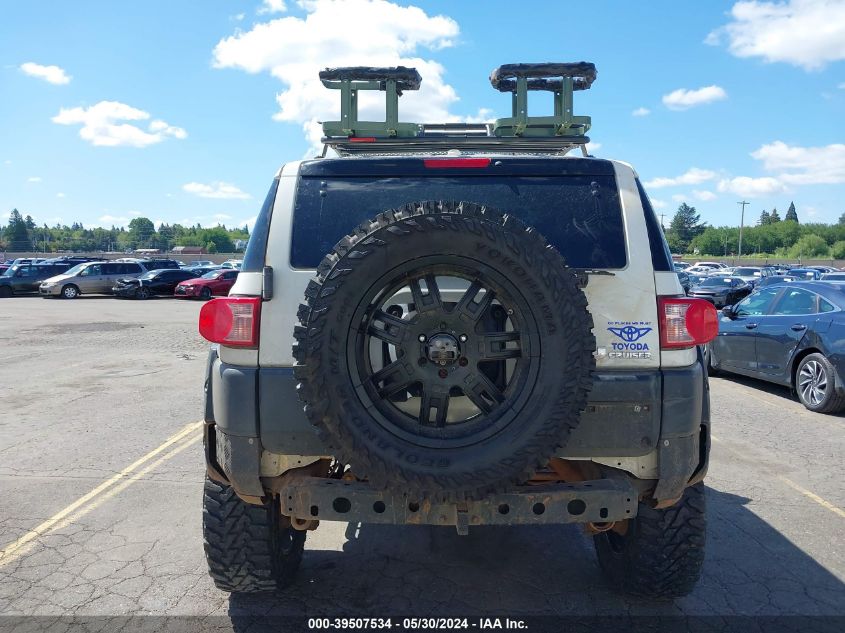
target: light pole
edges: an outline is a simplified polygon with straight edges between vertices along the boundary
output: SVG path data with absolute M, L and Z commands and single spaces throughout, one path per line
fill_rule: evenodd
M 744 224 L 744 210 L 746 205 L 751 204 L 745 201 L 741 201 L 736 203 L 742 206 L 741 219 L 741 223 L 739 235 L 738 248 L 738 258 L 741 259 L 742 251 L 742 239 Z

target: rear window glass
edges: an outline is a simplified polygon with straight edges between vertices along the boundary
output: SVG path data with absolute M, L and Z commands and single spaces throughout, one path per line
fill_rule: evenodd
M 622 213 L 614 176 L 571 175 L 564 177 L 530 177 L 398 178 L 352 177 L 325 180 L 305 177 L 300 179 L 294 211 L 291 265 L 295 268 L 313 269 L 343 236 L 351 232 L 359 224 L 386 210 L 400 207 L 408 203 L 430 200 L 463 200 L 485 205 L 515 216 L 535 228 L 562 253 L 569 265 L 578 268 L 619 269 L 627 264 Z

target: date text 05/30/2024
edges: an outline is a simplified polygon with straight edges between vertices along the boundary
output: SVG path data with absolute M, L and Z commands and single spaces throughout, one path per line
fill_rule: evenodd
M 445 630 L 449 629 L 478 630 L 526 630 L 528 626 L 524 620 L 507 618 L 441 618 L 431 617 L 415 618 L 411 617 L 399 618 L 308 618 L 308 628 L 312 630 L 355 630 L 368 629 L 377 630 L 381 629 L 414 630 Z

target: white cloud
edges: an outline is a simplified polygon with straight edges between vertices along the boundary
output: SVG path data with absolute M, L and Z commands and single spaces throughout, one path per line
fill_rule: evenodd
M 64 85 L 70 83 L 72 77 L 68 75 L 65 70 L 58 66 L 54 65 L 45 66 L 32 62 L 26 62 L 20 66 L 20 70 L 26 74 L 43 80 L 55 85 Z
M 632 111 L 632 116 L 638 117 L 642 117 L 647 116 L 652 112 L 647 108 L 643 107 L 638 107 L 638 108 Z
M 236 21 L 242 21 L 246 17 L 245 13 L 239 13 L 233 16 L 232 15 L 232 19 Z
M 11 165 L 12 163 L 12 161 L 8 159 L 7 159 L 5 160 L 4 161 L 4 165 Z
M 684 185 L 696 185 L 714 179 L 717 174 L 713 171 L 692 167 L 688 171 L 681 175 L 674 178 L 659 177 L 644 183 L 644 186 L 651 189 L 675 186 Z
M 687 198 L 687 196 L 683 194 L 675 194 L 671 196 L 671 199 L 676 202 L 684 202 Z
M 710 33 L 704 42 L 717 46 L 727 40 L 728 48 L 733 55 L 742 58 L 759 57 L 768 62 L 783 62 L 810 70 L 820 69 L 828 63 L 845 59 L 845 3 L 841 0 L 788 0 L 784 2 L 750 1 L 736 2 L 730 12 L 733 21 Z
M 249 199 L 251 196 L 232 184 L 223 182 L 214 182 L 206 184 L 195 182 L 184 184 L 182 188 L 185 192 L 205 198 L 224 199 Z
M 183 139 L 188 136 L 184 129 L 170 125 L 160 119 L 152 120 L 147 131 L 124 121 L 145 121 L 150 119 L 150 114 L 144 111 L 116 101 L 102 101 L 90 107 L 63 108 L 52 120 L 56 124 L 71 125 L 78 124 L 82 126 L 79 133 L 81 138 L 96 146 L 121 146 L 144 147 L 164 141 L 168 137 Z
M 599 151 L 602 146 L 602 144 L 597 142 L 588 142 L 586 146 L 586 148 L 589 154 L 594 154 L 592 153 Z
M 718 191 L 725 193 L 732 193 L 739 196 L 746 197 L 762 197 L 785 192 L 786 188 L 779 180 L 769 177 L 752 178 L 752 177 L 741 176 L 728 179 L 723 179 L 719 182 L 717 187 Z
M 697 106 L 726 99 L 728 95 L 722 87 L 715 85 L 711 85 L 697 89 L 678 89 L 662 97 L 662 101 L 665 106 L 672 110 L 685 110 Z
M 275 120 L 300 124 L 312 146 L 318 147 L 322 133 L 317 121 L 339 119 L 340 93 L 324 88 L 317 77 L 321 68 L 353 64 L 379 66 L 407 66 L 417 68 L 423 78 L 420 90 L 406 92 L 400 103 L 401 120 L 408 121 L 458 122 L 466 119 L 450 112 L 450 108 L 458 99 L 454 89 L 444 81 L 444 69 L 438 62 L 421 57 L 421 49 L 436 50 L 452 46 L 459 33 L 457 22 L 445 16 L 432 16 L 414 6 L 400 6 L 386 0 L 302 0 L 299 5 L 307 11 L 304 17 L 287 16 L 254 25 L 250 31 L 240 32 L 221 40 L 213 51 L 214 66 L 218 68 L 235 68 L 251 73 L 268 72 L 282 83 L 282 91 L 275 96 L 280 110 L 274 115 Z M 360 96 L 359 111 L 361 120 L 384 119 L 384 94 L 363 90 Z
M 42 178 L 38 176 L 32 176 L 28 178 L 27 177 L 27 182 L 30 183 L 38 183 L 42 182 Z
M 718 196 L 716 194 L 708 190 L 693 190 L 692 194 L 695 199 L 703 201 L 709 201 L 714 199 Z
M 662 209 L 666 207 L 668 205 L 665 201 L 657 199 L 650 199 L 653 208 L 656 209 Z
M 257 11 L 258 14 L 268 14 L 285 12 L 287 9 L 286 4 L 284 0 L 263 0 L 262 5 Z
M 834 144 L 818 147 L 809 147 L 791 146 L 778 140 L 773 143 L 764 145 L 757 150 L 751 153 L 752 157 L 763 162 L 764 169 L 778 173 L 778 179 L 784 183 L 795 185 L 845 183 L 845 144 Z
M 232 216 L 226 214 L 220 213 L 216 214 L 212 217 L 216 220 L 222 221 L 224 220 L 228 220 L 232 218 Z
M 104 227 L 117 226 L 125 226 L 129 223 L 130 219 L 126 217 L 120 216 L 115 216 L 108 214 L 98 217 L 99 224 Z
M 58 192 L 56 195 L 57 198 L 65 198 L 66 196 L 67 195 L 63 192 Z
M 144 214 L 136 210 L 131 210 L 127 212 L 127 215 L 133 217 L 140 217 Z

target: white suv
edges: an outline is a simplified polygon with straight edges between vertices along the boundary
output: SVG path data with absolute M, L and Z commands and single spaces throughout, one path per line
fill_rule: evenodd
M 325 521 L 453 526 L 464 535 L 471 526 L 584 523 L 594 536 L 600 564 L 614 586 L 632 593 L 663 599 L 689 593 L 699 576 L 705 537 L 703 480 L 709 456 L 709 391 L 699 346 L 716 336 L 717 318 L 711 303 L 685 297 L 656 217 L 633 167 L 621 162 L 562 154 L 587 143 L 586 136 L 529 138 L 496 134 L 496 126 L 476 126 L 455 134 L 449 127 L 408 137 L 326 136 L 338 157 L 288 163 L 277 173 L 253 230 L 241 272 L 230 296 L 203 305 L 199 331 L 217 345 L 210 354 L 206 384 L 205 439 L 207 470 L 204 503 L 205 546 L 210 572 L 219 588 L 234 592 L 278 589 L 291 581 L 302 556 L 306 531 Z M 336 69 L 323 82 L 406 78 L 408 69 Z

